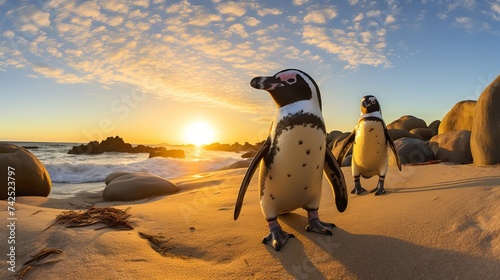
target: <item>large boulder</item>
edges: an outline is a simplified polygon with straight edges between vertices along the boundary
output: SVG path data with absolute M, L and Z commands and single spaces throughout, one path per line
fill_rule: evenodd
M 453 131 L 450 131 L 434 136 L 430 141 L 429 145 L 432 151 L 434 152 L 436 159 L 455 163 L 464 164 L 472 163 L 472 156 L 470 148 L 470 140 L 471 132 L 467 130 L 457 130 Z
M 435 131 L 429 128 L 417 128 L 410 130 L 410 133 L 420 136 L 424 141 L 428 141 L 429 140 L 437 134 Z
M 103 192 L 103 199 L 110 201 L 131 201 L 150 197 L 154 196 L 158 196 L 176 193 L 178 190 L 177 186 L 169 181 L 157 176 L 151 174 L 140 172 L 133 173 L 127 172 L 114 172 L 105 177 L 105 182 L 106 186 Z
M 9 193 L 16 197 L 23 196 L 42 196 L 46 197 L 50 194 L 51 188 L 51 181 L 50 176 L 45 167 L 33 154 L 24 148 L 13 144 L 4 143 L 0 143 L 0 174 L 1 186 L 0 199 L 6 199 Z M 9 176 L 9 171 L 13 172 Z M 12 182 L 10 186 L 8 182 Z
M 472 125 L 471 138 L 471 151 L 474 163 L 477 165 L 491 165 L 500 163 L 500 74 L 482 93 L 479 97 L 476 106 L 476 110 Z
M 419 139 L 411 138 L 401 138 L 393 142 L 394 143 L 401 162 L 401 164 L 421 163 L 430 161 L 435 159 L 434 153 L 424 141 Z M 389 165 L 397 165 L 393 156 L 389 156 Z
M 449 131 L 462 130 L 467 130 L 471 131 L 472 127 L 473 120 L 476 108 L 476 101 L 470 100 L 466 100 L 456 103 L 452 108 L 443 118 L 439 127 L 438 134 L 444 133 Z
M 416 128 L 427 128 L 427 126 L 424 120 L 418 118 L 410 115 L 405 115 L 387 125 L 388 130 L 389 129 L 400 129 L 404 130 L 409 131 Z
M 157 152 L 161 153 L 166 151 L 166 147 L 152 147 L 141 145 L 134 147 L 129 143 L 125 143 L 123 139 L 118 136 L 114 137 L 108 137 L 104 140 L 99 143 L 98 141 L 90 141 L 87 145 L 82 144 L 78 146 L 73 146 L 71 150 L 67 154 L 100 154 L 106 152 L 113 152 L 136 153 L 150 153 Z
M 440 127 L 441 122 L 440 120 L 436 120 L 432 122 L 428 125 L 428 128 L 434 131 L 436 135 L 437 133 L 438 135 L 439 129 L 439 125 Z
M 394 141 L 398 139 L 405 138 L 413 138 L 423 140 L 423 139 L 420 135 L 414 134 L 408 131 L 400 129 L 388 129 L 388 133 L 391 139 Z

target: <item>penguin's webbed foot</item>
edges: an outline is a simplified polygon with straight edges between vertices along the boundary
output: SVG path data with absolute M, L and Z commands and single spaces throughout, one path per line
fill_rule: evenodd
M 351 194 L 355 194 L 359 195 L 364 192 L 366 192 L 366 190 L 359 184 L 360 185 L 355 185 L 354 189 L 351 192 Z
M 334 225 L 336 224 L 324 222 L 320 220 L 318 219 L 320 218 L 316 218 L 309 220 L 309 221 L 306 227 L 306 231 L 309 232 L 315 232 L 321 234 L 328 235 L 332 236 L 332 229 L 337 226 Z
M 375 193 L 375 196 L 381 195 L 386 193 L 385 189 L 382 187 L 377 187 L 375 188 L 369 192 L 371 193 Z
M 269 245 L 275 249 L 277 251 L 279 251 L 284 245 L 287 242 L 288 238 L 295 237 L 293 234 L 290 234 L 284 231 L 280 228 L 273 228 L 267 236 L 263 238 L 262 243 Z

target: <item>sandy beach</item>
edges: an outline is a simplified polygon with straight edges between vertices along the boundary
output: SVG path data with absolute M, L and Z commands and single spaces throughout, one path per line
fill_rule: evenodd
M 401 173 L 392 165 L 386 178 L 387 194 L 379 197 L 368 194 L 359 196 L 350 195 L 348 209 L 343 213 L 337 213 L 331 189 L 325 179 L 320 215 L 322 219 L 337 224 L 332 237 L 305 232 L 306 214 L 302 208 L 279 218 L 283 229 L 295 235 L 279 253 L 260 242 L 269 231 L 260 209 L 257 192 L 257 176 L 253 181 L 247 193 L 239 220 L 233 221 L 234 204 L 245 169 L 226 170 L 183 177 L 173 180 L 181 190 L 178 194 L 123 203 L 102 201 L 100 193 L 80 193 L 74 198 L 17 197 L 15 208 L 15 257 L 16 272 L 35 254 L 46 248 L 61 250 L 37 262 L 24 275 L 23 279 L 279 279 L 500 279 L 500 166 L 452 165 L 443 163 L 421 166 L 404 166 Z M 67 228 L 58 224 L 52 226 L 57 215 L 69 210 L 83 211 L 91 207 L 109 207 L 127 210 L 132 230 L 101 229 L 102 223 L 85 227 Z M 9 271 L 6 261 L 2 261 L 0 279 L 17 279 L 20 275 Z M 144 234 L 156 237 L 157 244 L 162 245 L 163 255 L 153 249 L 154 245 L 144 238 Z M 0 202 L 3 223 L 8 225 L 6 200 Z M 3 237 L 0 249 L 4 260 L 11 249 Z M 349 190 L 353 187 L 350 167 L 343 167 Z M 361 181 L 366 190 L 375 187 L 377 178 Z

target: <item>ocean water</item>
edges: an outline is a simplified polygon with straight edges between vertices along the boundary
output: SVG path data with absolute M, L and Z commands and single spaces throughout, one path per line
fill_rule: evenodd
M 73 147 L 82 143 L 13 142 L 13 144 L 24 146 L 34 146 L 38 149 L 29 149 L 44 165 L 48 171 L 53 183 L 77 184 L 95 182 L 101 182 L 105 179 L 107 175 L 115 171 L 138 172 L 145 172 L 159 176 L 166 179 L 172 179 L 181 176 L 206 172 L 218 170 L 237 161 L 242 160 L 241 153 L 216 151 L 210 151 L 200 148 L 184 146 L 180 147 L 165 147 L 168 149 L 181 149 L 185 151 L 186 159 L 178 159 L 157 157 L 149 159 L 149 153 L 106 153 L 95 155 L 74 155 L 66 153 Z

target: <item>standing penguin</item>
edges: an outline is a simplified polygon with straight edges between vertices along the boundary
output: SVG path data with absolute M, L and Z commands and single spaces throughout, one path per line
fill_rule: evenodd
M 256 169 L 260 164 L 259 185 L 260 202 L 262 211 L 269 225 L 270 232 L 261 242 L 272 246 L 278 252 L 288 239 L 294 236 L 283 231 L 277 220 L 278 215 L 287 213 L 299 208 L 304 208 L 308 214 L 308 223 L 305 230 L 327 235 L 332 235 L 333 224 L 324 222 L 319 219 L 318 212 L 322 190 L 323 171 L 333 187 L 337 208 L 341 213 L 346 209 L 348 196 L 344 177 L 339 165 L 326 145 L 326 130 L 321 109 L 321 98 L 318 86 L 308 74 L 296 69 L 287 69 L 279 72 L 273 76 L 265 77 L 257 77 L 251 80 L 250 84 L 253 88 L 269 91 L 277 106 L 277 112 L 267 139 L 252 161 L 243 179 L 235 206 L 234 219 L 238 218 L 242 205 L 245 193 Z
M 351 169 L 354 180 L 354 189 L 350 192 L 358 195 L 366 191 L 361 185 L 360 181 L 360 177 L 369 178 L 375 175 L 379 175 L 379 181 L 377 187 L 371 191 L 378 195 L 385 193 L 384 182 L 388 167 L 388 148 L 390 148 L 394 154 L 399 169 L 401 172 L 401 164 L 393 142 L 389 135 L 385 124 L 382 117 L 380 105 L 376 97 L 370 95 L 362 97 L 361 106 L 361 115 L 353 132 L 344 141 L 337 159 L 340 166 L 348 151 L 353 145 Z

